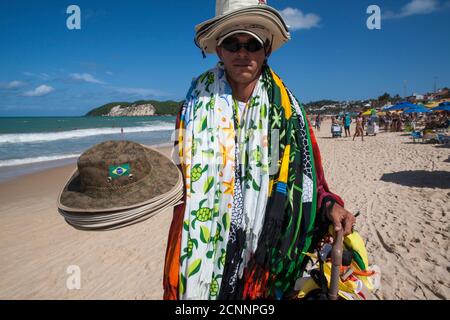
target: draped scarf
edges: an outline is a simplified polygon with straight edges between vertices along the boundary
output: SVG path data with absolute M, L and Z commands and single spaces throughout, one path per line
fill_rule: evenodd
M 279 297 L 290 288 L 300 274 L 303 259 L 310 246 L 315 217 L 317 188 L 315 179 L 312 146 L 305 114 L 301 105 L 273 71 L 268 66 L 264 67 L 242 116 L 244 120 L 236 125 L 231 88 L 227 82 L 223 64 L 219 63 L 216 67 L 206 72 L 194 80 L 181 110 L 178 149 L 185 180 L 186 199 L 181 242 L 179 288 L 179 299 L 217 299 L 221 289 L 225 266 L 229 261 L 229 248 L 231 221 L 241 223 L 237 227 L 244 231 L 239 246 L 237 275 L 245 285 L 241 298 Z M 231 239 L 236 239 L 232 230 Z M 239 199 L 235 193 L 239 190 Z M 240 182 L 239 189 L 235 184 Z M 241 215 L 237 220 L 236 213 Z

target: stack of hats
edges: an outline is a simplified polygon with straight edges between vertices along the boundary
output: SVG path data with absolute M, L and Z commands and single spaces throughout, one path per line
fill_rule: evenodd
M 179 169 L 170 159 L 160 152 L 150 147 L 133 142 L 121 140 L 122 141 L 108 141 L 97 144 L 83 153 L 77 161 L 77 168 L 71 176 L 59 195 L 57 203 L 59 212 L 63 215 L 67 222 L 76 228 L 86 230 L 107 230 L 119 228 L 145 220 L 167 208 L 177 205 L 183 197 L 183 186 L 182 175 Z
M 290 40 L 290 35 L 288 27 L 280 13 L 275 9 L 267 5 L 266 0 L 216 0 L 216 16 L 196 26 L 195 44 L 206 53 L 215 53 L 217 44 L 218 46 L 224 38 L 236 33 L 247 33 L 264 43 L 267 41 L 271 46 L 271 52 L 275 51 L 285 43 Z

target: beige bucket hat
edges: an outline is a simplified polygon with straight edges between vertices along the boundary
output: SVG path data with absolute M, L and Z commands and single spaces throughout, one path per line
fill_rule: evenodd
M 262 42 L 270 41 L 272 52 L 278 49 L 285 43 L 290 40 L 290 34 L 287 26 L 279 12 L 266 4 L 266 1 L 260 0 L 216 0 L 216 16 L 196 26 L 195 44 L 204 52 L 209 53 L 215 53 L 217 45 L 226 37 L 232 34 L 242 32 L 250 34 Z
M 177 204 L 182 197 L 183 185 L 181 172 L 173 162 L 163 154 L 153 148 L 130 141 L 108 141 L 97 144 L 83 153 L 77 161 L 77 168 L 68 180 L 59 195 L 57 202 L 59 212 L 65 217 L 67 222 L 76 227 L 83 229 L 103 229 L 127 225 L 135 221 L 143 219 L 170 206 Z

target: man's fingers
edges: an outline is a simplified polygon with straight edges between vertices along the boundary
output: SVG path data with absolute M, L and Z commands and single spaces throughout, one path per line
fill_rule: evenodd
M 336 232 L 341 230 L 342 226 L 340 220 L 340 216 L 333 215 L 332 217 L 334 228 L 334 229 Z
M 344 231 L 345 235 L 351 234 L 353 231 L 353 227 L 356 222 L 356 220 L 354 216 L 352 215 L 347 215 L 347 217 L 345 219 L 345 229 Z
M 345 224 L 344 235 L 348 235 L 352 233 L 352 228 L 353 224 L 350 219 L 347 219 Z

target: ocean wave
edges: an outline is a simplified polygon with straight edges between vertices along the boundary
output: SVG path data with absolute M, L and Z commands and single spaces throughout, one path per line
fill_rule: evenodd
M 40 142 L 62 140 L 69 139 L 82 138 L 90 136 L 104 135 L 121 134 L 121 127 L 116 127 L 114 128 L 101 128 L 79 129 L 68 131 L 55 132 L 37 133 L 26 133 L 4 134 L 0 135 L 0 144 L 10 143 L 14 144 L 15 143 Z M 123 126 L 124 134 L 129 133 L 160 131 L 166 131 L 173 130 L 175 126 L 174 123 L 161 122 L 150 126 L 124 127 Z
M 16 159 L 0 160 L 0 167 L 14 166 L 28 164 L 43 162 L 50 161 L 66 159 L 79 157 L 80 154 L 69 154 L 67 155 L 62 155 L 44 156 L 34 157 L 32 158 Z

